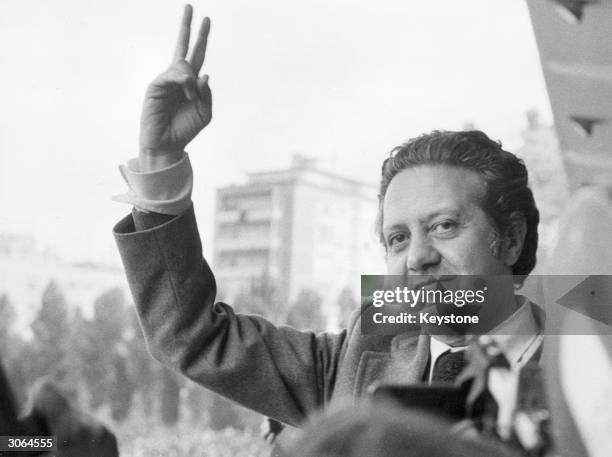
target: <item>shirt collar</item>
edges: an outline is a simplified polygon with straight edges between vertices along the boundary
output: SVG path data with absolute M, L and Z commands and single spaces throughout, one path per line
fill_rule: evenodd
M 542 339 L 541 330 L 541 326 L 536 319 L 532 311 L 532 303 L 524 296 L 517 295 L 516 298 L 519 305 L 518 309 L 501 323 L 488 333 L 499 346 L 504 353 L 509 362 L 513 365 L 522 365 L 529 360 L 540 344 Z M 430 340 L 430 345 L 431 367 L 440 355 L 449 350 L 453 352 L 465 350 L 468 346 L 461 346 L 453 347 L 439 340 L 433 335 Z
M 519 308 L 505 320 L 492 330 L 489 334 L 502 350 L 511 364 L 517 364 L 522 365 L 527 361 L 539 346 L 542 338 L 541 331 L 541 327 L 536 320 L 532 308 L 532 303 L 525 297 L 521 296 L 517 296 L 517 300 L 520 304 Z

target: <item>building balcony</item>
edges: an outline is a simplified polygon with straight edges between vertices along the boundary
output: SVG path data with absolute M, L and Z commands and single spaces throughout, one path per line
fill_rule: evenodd
M 279 243 L 271 241 L 268 237 L 251 238 L 237 238 L 235 239 L 222 237 L 224 238 L 216 238 L 214 248 L 217 251 L 222 251 L 226 252 L 230 251 L 235 252 L 244 251 L 242 252 L 263 251 L 269 251 L 277 248 Z
M 281 211 L 277 211 L 267 208 L 269 209 L 245 209 L 241 210 L 219 211 L 216 215 L 216 220 L 217 224 L 226 224 L 230 223 L 239 224 L 258 223 L 281 219 Z
M 234 267 L 225 265 L 223 266 L 214 266 L 215 277 L 219 279 L 221 278 L 226 279 L 249 279 L 259 277 L 262 275 L 262 270 L 261 266 L 257 267 Z

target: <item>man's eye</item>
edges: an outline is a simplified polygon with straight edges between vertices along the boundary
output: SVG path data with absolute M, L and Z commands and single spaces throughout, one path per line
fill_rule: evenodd
M 408 237 L 404 234 L 399 233 L 394 235 L 390 236 L 388 240 L 388 245 L 391 246 L 395 246 L 404 242 L 408 240 Z
M 457 223 L 453 221 L 447 220 L 448 221 L 443 221 L 434 225 L 431 229 L 431 231 L 437 234 L 442 234 L 442 235 L 451 233 L 457 226 Z

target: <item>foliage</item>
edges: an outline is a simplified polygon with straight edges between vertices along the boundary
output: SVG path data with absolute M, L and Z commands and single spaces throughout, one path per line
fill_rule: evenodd
M 123 294 L 119 289 L 112 289 L 99 296 L 94 303 L 94 315 L 92 321 L 82 321 L 76 327 L 76 356 L 79 361 L 78 367 L 87 386 L 90 407 L 95 409 L 111 399 L 116 371 L 125 367 L 116 365 L 116 360 L 119 356 L 117 352 L 123 340 L 123 335 L 126 329 L 126 309 Z
M 226 428 L 218 431 L 183 420 L 173 427 L 166 427 L 144 415 L 138 413 L 132 415 L 128 420 L 114 426 L 111 421 L 110 427 L 115 430 L 120 444 L 120 456 L 125 457 L 268 457 L 270 453 L 270 447 L 255 431 L 242 431 L 231 428 Z
M 180 400 L 181 380 L 177 374 L 166 368 L 161 371 L 161 396 L 160 409 L 161 419 L 164 425 L 169 426 L 175 425 L 178 421 L 180 417 Z
M 65 374 L 66 362 L 65 357 L 68 347 L 68 337 L 70 333 L 70 328 L 67 304 L 63 293 L 55 282 L 50 282 L 42 294 L 41 306 L 31 326 L 34 337 L 32 342 L 31 361 L 28 374 L 32 379 L 45 375 L 61 380 Z
M 128 371 L 128 360 L 126 356 L 120 354 L 116 354 L 113 364 L 113 375 L 111 384 L 110 397 L 112 416 L 114 420 L 119 421 L 126 419 L 131 409 L 133 397 L 135 392 L 136 386 L 135 382 Z
M 222 430 L 228 427 L 237 427 L 239 424 L 239 419 L 237 410 L 233 404 L 219 395 L 212 395 L 212 404 L 210 410 L 210 427 L 214 430 Z
M 40 376 L 51 376 L 61 390 L 78 407 L 104 420 L 118 435 L 124 456 L 182 456 L 269 455 L 269 449 L 257 433 L 237 430 L 251 430 L 260 428 L 261 416 L 241 408 L 160 365 L 149 355 L 134 309 L 126 304 L 124 294 L 118 289 L 112 289 L 100 295 L 95 301 L 92 317 L 85 317 L 79 308 L 71 308 L 57 284 L 52 282 L 45 289 L 41 299 L 41 305 L 32 323 L 33 340 L 25 340 L 9 332 L 15 317 L 13 305 L 6 296 L 0 296 L 0 341 L 4 342 L 0 349 L 11 348 L 10 354 L 0 351 L 0 358 L 12 383 L 18 405 L 24 407 L 28 389 Z M 273 297 L 275 292 L 265 286 L 258 291 L 262 296 Z
M 358 305 L 356 300 L 353 294 L 349 288 L 344 288 L 340 293 L 338 297 L 338 302 L 339 324 L 341 328 L 346 328 L 348 325 L 350 316 L 356 310 Z
M 12 327 L 15 321 L 16 313 L 13 305 L 9 299 L 7 294 L 0 295 L 0 357 L 9 357 L 8 351 L 13 337 L 12 332 Z
M 325 327 L 325 320 L 322 313 L 322 307 L 323 297 L 316 291 L 308 289 L 304 289 L 299 294 L 289 311 L 287 318 L 287 324 L 299 329 L 308 329 L 316 331 L 322 331 Z
M 283 323 L 285 319 L 285 311 L 280 300 L 278 289 L 268 272 L 264 271 L 261 276 L 252 279 L 248 289 L 238 294 L 232 305 L 237 312 L 248 314 L 256 314 L 261 316 L 265 316 L 273 322 L 277 324 Z

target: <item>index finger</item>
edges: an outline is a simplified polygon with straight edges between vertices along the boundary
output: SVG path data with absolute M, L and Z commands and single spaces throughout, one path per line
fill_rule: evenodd
M 187 54 L 189 45 L 192 16 L 193 10 L 191 4 L 186 4 L 185 6 L 177 43 L 175 52 L 174 57 L 174 61 L 184 59 Z

